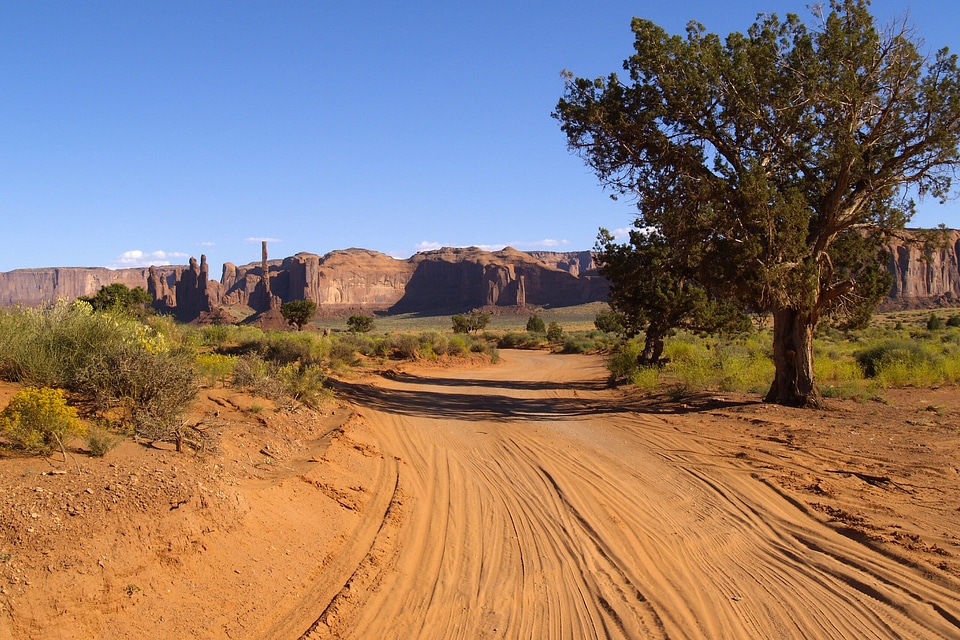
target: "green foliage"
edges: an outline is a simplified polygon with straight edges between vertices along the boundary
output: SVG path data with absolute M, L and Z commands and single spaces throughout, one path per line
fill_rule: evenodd
M 545 324 L 542 318 L 535 314 L 529 318 L 526 324 L 526 331 L 532 333 L 543 333 L 547 330 Z
M 451 320 L 454 333 L 476 333 L 486 328 L 490 320 L 490 315 L 486 313 L 474 311 L 466 314 L 459 314 L 452 316 Z
M 98 292 L 92 297 L 81 297 L 77 299 L 90 303 L 94 310 L 101 311 L 111 310 L 141 317 L 153 300 L 152 296 L 145 290 L 138 286 L 131 289 L 121 283 L 114 283 L 109 285 L 102 286 Z
M 124 437 L 112 433 L 100 424 L 90 429 L 87 434 L 86 439 L 88 449 L 91 456 L 96 457 L 103 457 L 121 443 Z
M 942 199 L 950 195 L 951 181 L 960 162 L 960 72 L 956 57 L 945 49 L 928 56 L 906 20 L 878 30 L 866 0 L 835 0 L 815 11 L 815 26 L 808 27 L 797 17 L 762 13 L 746 32 L 721 37 L 692 22 L 685 37 L 671 35 L 650 20 L 633 19 L 634 54 L 624 62 L 625 81 L 615 74 L 595 79 L 567 77 L 566 91 L 555 111 L 572 150 L 581 155 L 608 189 L 637 201 L 636 235 L 663 238 L 667 253 L 649 277 L 666 301 L 682 310 L 699 285 L 710 300 L 738 303 L 740 309 L 773 314 L 777 372 L 768 399 L 785 404 L 818 404 L 812 369 L 803 358 L 784 357 L 789 352 L 810 349 L 811 331 L 821 319 L 861 327 L 890 284 L 878 257 L 885 232 L 902 228 L 913 212 L 910 190 Z M 627 329 L 637 334 L 657 313 L 639 323 L 627 318 Z
M 27 388 L 15 394 L 7 406 L 0 414 L 0 426 L 3 432 L 18 445 L 31 452 L 45 454 L 55 447 L 63 446 L 70 438 L 85 434 L 85 427 L 78 417 L 75 409 L 67 404 L 62 390 L 47 388 Z
M 629 244 L 617 244 L 607 230 L 601 229 L 594 255 L 600 265 L 600 273 L 610 281 L 609 292 L 611 311 L 598 313 L 595 324 L 599 329 L 623 334 L 630 337 L 643 333 L 645 341 L 640 359 L 643 364 L 658 364 L 663 351 L 664 340 L 679 328 L 711 332 L 726 331 L 743 331 L 749 328 L 749 320 L 741 308 L 717 297 L 698 279 L 699 255 L 695 250 L 684 248 L 684 244 L 669 242 L 665 236 L 647 229 L 631 230 Z
M 631 339 L 622 343 L 614 352 L 608 363 L 608 368 L 615 380 L 623 380 L 631 378 L 639 369 L 639 362 L 642 351 L 642 346 L 637 339 Z
M 928 368 L 935 362 L 936 356 L 929 347 L 914 340 L 893 339 L 884 341 L 877 345 L 855 352 L 854 356 L 863 370 L 865 376 L 870 378 L 879 377 L 885 373 L 889 378 L 895 375 L 902 378 L 902 372 L 908 369 L 916 370 Z
M 553 321 L 548 325 L 546 334 L 548 341 L 555 343 L 561 342 L 563 338 L 563 329 L 557 322 Z
M 610 333 L 619 334 L 624 332 L 625 328 L 625 319 L 623 315 L 611 309 L 598 312 L 593 323 L 597 329 L 606 333 Z
M 205 353 L 196 355 L 196 365 L 199 376 L 208 386 L 214 386 L 218 384 L 222 387 L 226 385 L 227 379 L 233 372 L 235 357 L 216 353 Z
M 946 322 L 946 327 L 960 327 L 960 315 L 951 315 Z
M 324 389 L 324 383 L 326 379 L 326 375 L 322 367 L 309 364 L 295 364 L 291 363 L 279 369 L 277 375 L 282 387 L 284 394 L 288 397 L 312 408 L 319 408 L 323 401 L 330 396 L 330 392 Z
M 355 333 L 365 333 L 371 331 L 374 327 L 374 319 L 373 317 L 360 314 L 356 314 L 349 317 L 347 321 L 347 325 L 350 330 Z
M 541 347 L 544 341 L 542 335 L 544 331 L 535 333 L 525 332 L 507 332 L 499 338 L 497 343 L 499 348 L 528 349 L 537 349 Z
M 282 304 L 280 310 L 283 317 L 291 326 L 295 326 L 298 331 L 302 330 L 303 326 L 307 324 L 312 318 L 316 312 L 317 307 L 314 301 L 306 299 L 292 301 Z
M 934 312 L 930 314 L 930 315 L 926 323 L 926 329 L 929 331 L 933 331 L 942 330 L 944 327 L 944 321 Z
M 17 309 L 0 312 L 0 373 L 8 379 L 38 386 L 62 387 L 70 390 L 99 410 L 116 409 L 138 435 L 155 439 L 179 439 L 180 419 L 197 393 L 194 354 L 188 348 L 172 346 L 171 341 L 179 339 L 180 333 L 169 321 L 159 318 L 145 319 L 156 326 L 111 310 L 96 313 L 88 302 L 76 301 L 70 304 L 60 303 L 36 309 Z

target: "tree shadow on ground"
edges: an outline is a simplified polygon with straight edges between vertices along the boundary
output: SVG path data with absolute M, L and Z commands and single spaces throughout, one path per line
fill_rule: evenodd
M 535 391 L 566 390 L 589 391 L 597 391 L 609 388 L 610 384 L 607 380 L 586 380 L 571 382 L 532 381 L 509 381 L 473 378 L 469 379 L 447 378 L 423 376 L 390 370 L 380 373 L 383 377 L 403 383 L 436 386 L 461 387 L 479 387 L 499 389 Z
M 477 394 L 417 389 L 392 389 L 371 384 L 331 380 L 330 384 L 341 397 L 360 406 L 387 413 L 428 418 L 473 421 L 541 421 L 575 419 L 596 415 L 625 414 L 670 414 L 693 413 L 758 403 L 754 401 L 727 400 L 706 394 L 684 397 L 682 401 L 673 400 L 669 396 L 631 397 L 627 395 L 596 399 L 547 397 L 535 398 L 520 398 L 497 394 Z M 508 383 L 488 381 L 455 381 L 463 388 L 470 382 L 493 388 L 546 390 L 576 388 L 572 385 L 562 385 L 554 383 Z M 422 384 L 435 384 L 436 378 L 423 378 Z M 604 383 L 598 383 L 593 389 L 605 387 Z

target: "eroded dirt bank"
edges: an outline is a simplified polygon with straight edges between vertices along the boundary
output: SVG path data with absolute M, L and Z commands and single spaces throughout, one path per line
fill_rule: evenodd
M 956 389 L 892 393 L 889 404 L 837 402 L 831 412 L 802 412 L 759 404 L 752 398 L 723 395 L 676 399 L 643 398 L 608 389 L 600 358 L 506 351 L 496 367 L 418 368 L 340 385 L 352 411 L 323 416 L 248 411 L 250 400 L 217 389 L 207 419 L 225 431 L 223 453 L 198 459 L 126 444 L 102 461 L 77 457 L 85 472 L 30 459 L 0 459 L 3 520 L 0 543 L 0 637 L 479 638 L 956 637 L 960 632 L 960 473 L 957 468 L 960 420 Z

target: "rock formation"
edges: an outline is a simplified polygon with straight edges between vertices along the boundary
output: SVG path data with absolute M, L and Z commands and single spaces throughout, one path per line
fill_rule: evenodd
M 166 266 L 143 269 L 67 268 L 29 269 L 0 273 L 0 306 L 29 305 L 96 294 L 100 287 L 120 281 L 130 287 L 141 286 L 154 296 L 154 307 L 183 321 L 201 321 L 225 307 L 244 307 L 261 317 L 288 301 L 306 298 L 317 302 L 319 315 L 346 315 L 357 312 L 445 314 L 485 308 L 559 307 L 606 300 L 607 282 L 597 275 L 591 252 L 523 252 L 508 248 L 492 253 L 475 248 L 449 248 L 419 253 L 404 261 L 365 249 L 346 249 L 321 256 L 305 252 L 280 260 L 269 260 L 264 242 L 260 262 L 239 266 L 225 262 L 220 282 L 210 280 L 206 255 L 183 266 Z M 889 268 L 894 277 L 894 286 L 882 305 L 885 309 L 960 305 L 960 231 L 949 231 L 943 244 L 891 242 Z
M 6 307 L 22 304 L 26 306 L 34 306 L 62 299 L 72 300 L 80 296 L 93 296 L 101 287 L 116 283 L 121 283 L 131 288 L 138 286 L 146 288 L 149 272 L 147 268 L 112 269 L 97 267 L 57 267 L 50 268 L 20 269 L 8 272 L 0 272 L 0 307 Z M 154 267 L 159 278 L 164 279 L 176 273 L 177 267 Z
M 894 282 L 890 292 L 882 304 L 883 309 L 953 306 L 960 305 L 960 267 L 957 262 L 960 251 L 960 231 L 949 230 L 941 241 L 929 245 L 893 240 L 889 246 L 890 256 L 888 268 L 894 277 Z

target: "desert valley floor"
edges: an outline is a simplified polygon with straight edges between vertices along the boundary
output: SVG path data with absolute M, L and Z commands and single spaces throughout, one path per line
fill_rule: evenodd
M 79 453 L 42 459 L 5 454 L 0 460 L 0 637 L 25 638 L 761 638 L 948 638 L 960 636 L 960 397 L 956 388 L 889 391 L 886 403 L 834 401 L 828 411 L 803 411 L 762 404 L 753 396 L 722 394 L 653 397 L 609 387 L 601 357 L 505 350 L 498 365 L 413 365 L 336 383 L 338 400 L 323 412 L 280 410 L 268 401 L 219 388 L 204 390 L 192 420 L 219 434 L 220 448 L 197 455 L 127 441 L 101 460 Z M 0 405 L 17 389 L 0 385 Z

